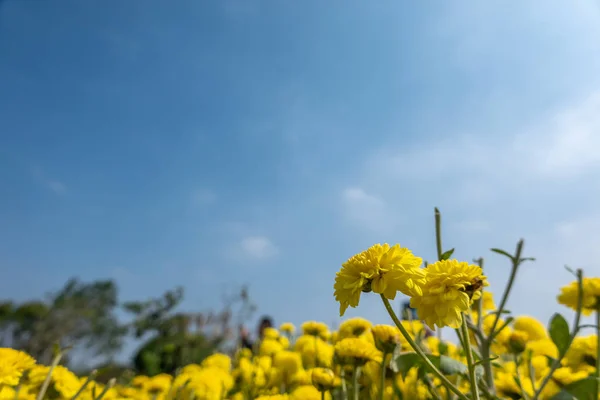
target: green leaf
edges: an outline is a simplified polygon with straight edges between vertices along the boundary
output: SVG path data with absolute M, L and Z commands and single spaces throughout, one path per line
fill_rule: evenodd
M 560 394 L 563 392 L 572 395 L 574 399 L 580 400 L 584 400 L 593 399 L 594 397 L 593 393 L 595 393 L 597 383 L 595 377 L 589 377 L 584 379 L 577 381 L 565 386 L 561 392 L 552 398 L 552 400 L 565 400 L 569 398 L 564 394 Z M 556 397 L 561 396 L 563 397 Z
M 484 362 L 490 361 L 490 362 L 495 360 L 499 358 L 499 356 L 493 356 L 495 357 L 491 357 L 484 360 L 480 359 L 478 360 L 473 364 L 478 365 L 479 365 L 483 363 Z
M 412 368 L 419 368 L 421 372 L 430 372 L 430 369 L 416 353 L 402 353 L 392 363 L 392 369 L 394 372 L 399 373 L 403 376 Z M 445 375 L 464 374 L 468 371 L 467 366 L 461 362 L 447 356 L 441 356 L 427 355 L 427 357 L 437 369 Z
M 514 257 L 507 252 L 503 250 L 496 248 L 492 248 L 491 251 L 492 251 L 499 254 L 503 255 L 511 259 L 512 260 L 514 260 Z
M 484 367 L 481 365 L 476 365 L 474 370 L 476 379 L 478 381 L 482 379 L 484 375 Z
M 564 354 L 568 348 L 570 343 L 570 335 L 568 323 L 562 315 L 556 312 L 552 317 L 549 324 L 549 333 L 552 340 L 557 347 L 560 355 Z
M 440 341 L 438 347 L 438 348 L 440 355 L 447 355 L 448 353 L 448 345 L 444 341 Z
M 468 372 L 467 366 L 461 362 L 447 356 L 428 356 L 433 363 L 442 373 L 446 375 L 463 374 Z M 435 363 L 439 363 L 439 365 Z
M 454 252 L 455 249 L 453 248 L 445 252 L 441 255 L 441 260 L 447 260 L 451 257 Z
M 394 360 L 391 365 L 393 372 L 401 374 L 404 378 L 410 369 L 417 367 L 419 369 L 422 365 L 422 361 L 420 357 L 414 352 L 407 353 L 402 353 L 397 357 Z

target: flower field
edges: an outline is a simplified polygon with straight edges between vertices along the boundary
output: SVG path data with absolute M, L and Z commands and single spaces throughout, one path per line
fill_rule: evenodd
M 52 366 L 37 365 L 35 360 L 24 352 L 7 348 L 0 349 L 0 400 L 82 399 L 207 400 L 292 399 L 296 400 L 325 399 L 556 399 L 599 399 L 598 323 L 592 326 L 581 326 L 581 315 L 594 315 L 600 319 L 600 278 L 584 278 L 582 270 L 572 271 L 573 280 L 557 292 L 557 307 L 570 308 L 575 311 L 575 320 L 569 324 L 559 312 L 546 324 L 529 316 L 511 315 L 504 308 L 521 265 L 532 260 L 523 256 L 523 241 L 519 242 L 514 255 L 498 248 L 491 251 L 504 255 L 512 267 L 509 282 L 501 297 L 494 299 L 480 261 L 474 264 L 452 259 L 453 250 L 443 251 L 437 223 L 438 262 L 426 264 L 409 250 L 398 245 L 376 245 L 349 258 L 335 276 L 334 293 L 342 316 L 348 307 L 359 307 L 361 296 L 379 296 L 390 317 L 390 325 L 375 325 L 363 318 L 347 319 L 333 332 L 326 324 L 314 321 L 304 322 L 297 333 L 293 324 L 286 323 L 277 328 L 266 328 L 253 349 L 241 348 L 234 354 L 214 353 L 200 363 L 185 366 L 175 374 L 124 376 L 105 385 L 94 382 L 94 376 L 77 376 L 59 363 L 63 352 L 58 349 Z M 407 295 L 418 316 L 417 320 L 399 319 L 389 303 L 399 294 Z M 459 345 L 437 338 L 435 328 L 448 327 L 455 329 Z M 594 329 L 596 334 L 582 334 L 582 329 Z

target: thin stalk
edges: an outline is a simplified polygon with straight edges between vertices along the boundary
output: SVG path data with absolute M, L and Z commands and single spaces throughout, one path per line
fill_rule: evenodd
M 434 210 L 435 222 L 436 248 L 437 254 L 437 260 L 441 262 L 443 252 L 442 247 L 441 223 L 441 214 L 438 208 L 436 206 Z M 438 340 L 442 341 L 442 328 L 438 328 L 436 332 Z
M 596 350 L 597 348 L 596 359 L 596 372 L 593 374 L 596 378 L 596 396 L 593 398 L 597 399 L 600 394 L 600 308 L 596 310 L 596 341 L 597 345 Z
M 353 399 L 355 400 L 359 400 L 359 391 L 358 376 L 360 369 L 358 365 L 354 365 L 353 372 L 352 382 L 353 388 Z
M 348 399 L 347 390 L 347 384 L 345 375 L 345 368 L 342 367 L 341 374 L 342 391 L 343 397 L 346 400 Z
M 381 297 L 385 307 L 393 321 L 409 344 L 421 359 L 429 368 L 435 376 L 436 376 L 445 384 L 447 388 L 463 400 L 468 400 L 468 397 L 461 392 L 458 388 L 449 381 L 447 377 L 440 372 L 431 361 L 424 352 L 414 341 L 394 312 L 389 302 L 382 293 Z
M 321 400 L 325 400 L 325 391 L 322 391 L 321 394 Z
M 562 360 L 566 354 L 567 350 L 571 345 L 575 337 L 578 333 L 580 329 L 580 323 L 583 305 L 583 271 L 579 268 L 576 273 L 578 282 L 578 295 L 576 312 L 574 322 L 567 349 L 555 359 L 548 374 L 547 374 L 533 396 L 533 400 L 537 400 L 545 386 L 549 383 L 554 373 L 561 365 Z
M 519 362 L 518 355 L 514 353 L 514 358 L 516 374 L 517 379 L 519 386 L 521 390 L 522 398 L 526 400 L 530 399 L 529 398 L 523 386 L 523 381 L 520 374 L 519 367 Z
M 93 380 L 94 379 L 97 372 L 96 370 L 95 370 L 91 372 L 84 383 L 76 393 L 71 399 L 72 400 L 76 400 L 83 392 L 86 388 Z
M 22 384 L 20 381 L 19 383 L 15 388 L 14 400 L 18 400 L 19 398 L 19 393 L 22 386 Z
M 442 251 L 441 225 L 441 215 L 439 210 L 436 206 L 435 211 L 435 225 L 436 241 L 437 257 L 438 261 L 440 261 L 442 257 L 443 252 Z
M 106 394 L 115 384 L 116 383 L 116 379 L 114 378 L 112 378 L 105 387 L 98 397 L 95 399 L 93 400 L 101 400 Z
M 384 399 L 385 387 L 386 367 L 386 358 L 388 353 L 384 351 L 382 360 L 381 365 L 381 372 L 379 398 L 379 400 L 383 400 Z
M 535 370 L 532 363 L 533 352 L 530 350 L 528 350 L 527 361 L 528 371 L 529 377 L 531 381 L 534 394 L 535 394 L 536 390 L 536 385 Z
M 63 356 L 63 352 L 59 351 L 58 351 L 51 364 L 50 368 L 46 377 L 36 398 L 36 400 L 42 400 L 47 390 L 51 380 L 52 373 L 54 369 L 59 363 L 61 359 Z
M 511 274 L 507 285 L 505 289 L 500 303 L 500 307 L 498 309 L 489 335 L 493 335 L 499 321 L 501 313 L 504 309 L 510 293 L 512 289 L 518 268 L 521 262 L 521 256 L 524 242 L 522 239 L 518 242 L 515 255 L 512 259 L 513 264 L 511 270 Z
M 463 313 L 463 322 L 461 326 L 462 334 L 464 341 L 464 348 L 466 355 L 467 360 L 469 377 L 470 381 L 470 388 L 473 400 L 480 400 L 479 393 L 475 371 L 475 367 L 473 354 L 471 349 L 470 340 L 468 332 L 467 322 L 465 313 Z

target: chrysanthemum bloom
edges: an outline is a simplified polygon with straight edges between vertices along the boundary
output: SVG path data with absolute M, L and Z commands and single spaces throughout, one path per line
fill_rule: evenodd
M 583 291 L 582 312 L 585 315 L 591 315 L 592 312 L 597 311 L 600 307 L 600 278 L 584 278 L 582 282 Z M 558 302 L 576 311 L 579 292 L 578 282 L 574 281 L 568 285 L 561 288 L 561 292 L 557 298 Z
M 314 321 L 308 321 L 303 323 L 301 327 L 304 335 L 321 336 L 329 331 L 328 327 L 325 323 Z
M 374 338 L 377 349 L 385 353 L 390 353 L 394 351 L 397 346 L 401 343 L 401 335 L 400 331 L 396 326 L 386 325 L 376 325 L 371 328 L 372 334 Z
M 14 386 L 18 384 L 20 379 L 24 372 L 35 365 L 35 360 L 30 356 L 24 352 L 8 348 L 0 348 L 0 388 L 4 384 L 11 386 Z
M 381 354 L 374 345 L 364 340 L 357 338 L 347 338 L 339 341 L 335 346 L 335 353 L 341 365 L 364 365 L 366 362 L 371 361 L 381 362 L 382 358 Z
M 337 386 L 338 381 L 335 374 L 331 369 L 325 368 L 315 368 L 311 370 L 311 377 L 312 383 L 318 391 L 322 392 L 330 390 Z
M 299 353 L 288 351 L 281 351 L 274 356 L 273 363 L 273 367 L 281 371 L 283 380 L 288 385 L 292 376 L 302 369 L 302 361 L 301 356 Z
M 278 339 L 280 335 L 278 330 L 274 328 L 270 327 L 268 327 L 263 330 L 263 335 L 264 339 Z
M 429 264 L 426 270 L 426 282 L 423 286 L 421 294 L 414 294 L 410 301 L 410 306 L 416 309 L 420 320 L 424 320 L 427 325 L 432 328 L 436 325 L 441 328 L 447 326 L 454 328 L 459 328 L 463 320 L 462 313 L 468 311 L 473 301 L 478 299 L 481 295 L 481 288 L 490 285 L 479 266 L 453 260 L 445 260 Z
M 565 366 L 571 367 L 573 370 L 578 371 L 584 370 L 590 372 L 595 369 L 597 353 L 597 335 L 589 335 L 587 336 L 579 336 L 575 337 L 565 356 L 564 361 Z
M 553 374 L 551 379 L 548 384 L 542 392 L 543 398 L 552 398 L 561 391 L 563 387 L 570 384 L 588 377 L 588 373 L 585 371 L 575 371 L 567 367 L 557 368 Z
M 362 335 L 371 329 L 372 323 L 364 318 L 356 317 L 355 318 L 351 318 L 341 323 L 338 332 L 338 339 L 342 339 L 350 337 L 358 337 Z
M 164 373 L 161 373 L 150 378 L 150 380 L 146 383 L 145 387 L 147 391 L 151 394 L 163 393 L 168 391 L 171 385 L 173 379 L 172 376 Z
M 488 291 L 484 291 L 481 298 L 482 304 L 482 311 L 491 311 L 496 309 L 497 308 L 493 298 L 493 294 L 492 293 Z M 477 303 L 474 302 L 472 306 L 472 311 L 477 312 L 479 311 Z
M 554 359 L 558 358 L 558 349 L 554 343 L 551 339 L 547 338 L 548 339 L 532 340 L 534 341 L 528 340 L 526 344 L 526 353 L 530 350 L 533 357 L 538 356 L 543 356 L 547 361 L 547 356 Z
M 536 319 L 532 317 L 526 316 L 520 316 L 514 319 L 513 328 L 516 331 L 521 331 L 527 334 L 527 341 L 539 340 L 548 338 L 548 334 L 545 327 L 541 322 Z
M 280 340 L 272 339 L 265 339 L 260 342 L 259 350 L 259 354 L 265 356 L 272 356 L 278 352 L 283 350 L 283 344 L 278 341 Z
M 527 333 L 520 331 L 516 330 L 511 333 L 508 341 L 509 347 L 512 353 L 516 354 L 520 354 L 525 350 L 528 337 Z
M 209 356 L 202 361 L 201 366 L 206 368 L 207 367 L 214 367 L 219 368 L 225 371 L 230 371 L 231 367 L 231 359 L 228 355 L 221 353 L 216 353 Z
M 308 385 L 299 386 L 292 391 L 290 395 L 290 400 L 321 400 L 321 394 L 313 385 L 309 383 Z M 329 400 L 331 397 L 327 392 L 324 397 Z
M 62 398 L 72 398 L 79 390 L 81 386 L 81 383 L 78 377 L 71 371 L 65 367 L 58 364 L 54 369 L 52 375 L 52 381 L 54 384 L 54 389 L 60 394 Z M 148 379 L 145 384 L 150 381 L 148 377 Z
M 277 394 L 273 395 L 263 395 L 256 398 L 256 400 L 288 400 L 289 398 L 290 397 L 286 394 Z
M 324 341 L 318 337 L 308 335 L 304 335 L 299 337 L 294 346 L 295 351 L 301 354 L 303 362 L 305 368 L 324 367 L 331 367 L 332 365 L 334 350 L 332 345 Z
M 291 335 L 292 334 L 294 333 L 296 328 L 295 327 L 293 324 L 288 322 L 288 323 L 282 323 L 279 329 L 280 331 Z
M 425 282 L 425 273 L 420 267 L 422 259 L 413 255 L 411 251 L 397 244 L 391 247 L 387 244 L 377 244 L 352 257 L 342 265 L 341 269 L 336 275 L 334 287 L 334 296 L 340 304 L 340 316 L 343 316 L 348 307 L 358 307 L 361 292 L 373 292 L 382 294 L 388 299 L 393 300 L 399 290 L 406 295 L 421 294 L 420 286 Z

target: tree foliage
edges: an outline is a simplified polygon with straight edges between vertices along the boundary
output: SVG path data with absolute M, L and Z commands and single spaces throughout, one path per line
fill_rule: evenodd
M 62 347 L 74 346 L 90 352 L 92 356 L 101 355 L 109 357 L 121 348 L 123 337 L 126 332 L 125 327 L 121 325 L 115 315 L 118 305 L 116 284 L 110 280 L 106 280 L 84 283 L 72 278 L 58 291 L 49 295 L 46 300 L 35 300 L 17 304 L 5 302 L 0 305 L 0 330 L 3 344 L 26 351 L 40 362 L 51 362 L 53 345 L 58 344 Z

